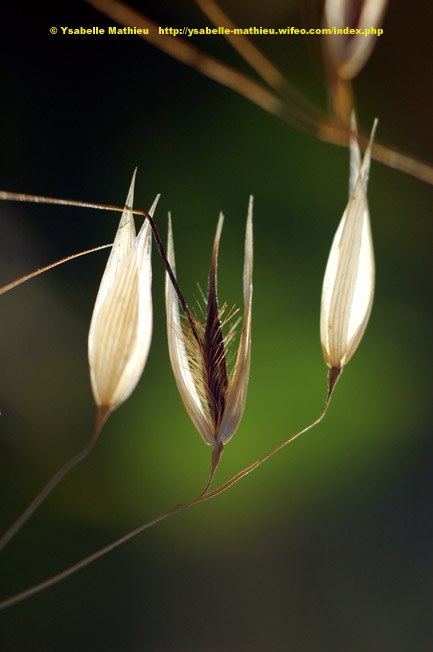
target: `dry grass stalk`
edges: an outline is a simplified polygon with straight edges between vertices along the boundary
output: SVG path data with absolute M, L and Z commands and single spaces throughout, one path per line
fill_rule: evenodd
M 178 301 L 171 282 L 167 275 L 166 284 L 167 327 L 170 359 L 177 386 L 186 409 L 195 426 L 205 442 L 214 448 L 214 470 L 221 454 L 225 443 L 232 437 L 240 422 L 244 410 L 248 383 L 250 361 L 253 246 L 252 241 L 252 196 L 249 205 L 245 245 L 244 276 L 244 312 L 242 328 L 235 367 L 229 377 L 227 370 L 227 345 L 233 334 L 232 330 L 226 338 L 222 331 L 222 310 L 218 307 L 217 292 L 217 256 L 223 221 L 222 214 L 219 220 L 213 248 L 209 277 L 206 316 L 205 325 L 196 322 L 196 330 L 199 334 L 199 340 L 191 333 L 189 323 L 181 324 Z M 167 256 L 171 268 L 175 271 L 175 263 L 171 219 L 169 219 L 169 230 Z

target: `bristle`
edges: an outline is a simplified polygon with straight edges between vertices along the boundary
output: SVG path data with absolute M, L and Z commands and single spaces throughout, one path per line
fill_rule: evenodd
M 191 330 L 190 324 L 183 315 L 181 321 L 182 331 L 185 348 L 192 376 L 203 408 L 209 417 L 210 416 L 207 404 L 207 392 L 204 385 L 203 363 L 202 348 L 198 343 Z M 201 340 L 203 340 L 204 327 L 202 323 L 193 315 L 195 322 L 197 331 Z
M 238 327 L 242 320 L 239 316 L 231 325 L 228 331 L 224 336 L 224 343 L 226 355 L 226 364 L 228 369 L 230 369 L 228 374 L 229 378 L 229 387 L 232 376 L 234 369 L 234 357 L 233 353 L 232 344 L 237 335 L 237 331 Z M 240 312 L 234 305 L 230 310 L 226 317 L 222 321 L 222 326 L 224 327 L 230 321 Z
M 217 297 L 217 262 L 219 243 L 223 220 L 221 214 L 218 224 L 213 250 L 208 282 L 207 311 L 202 350 L 203 362 L 203 379 L 206 392 L 208 409 L 216 432 L 224 411 L 226 402 L 226 394 L 228 386 L 228 379 L 224 341 Z
M 203 408 L 216 427 L 221 416 L 215 409 L 212 413 L 210 406 L 214 405 L 210 399 L 212 384 L 207 380 L 212 374 L 212 370 L 219 370 L 223 363 L 226 367 L 231 365 L 232 359 L 229 355 L 230 345 L 236 335 L 236 328 L 240 322 L 239 318 L 232 324 L 227 333 L 223 335 L 223 347 L 219 347 L 219 357 L 215 351 L 210 370 L 206 371 L 206 365 L 209 365 L 209 358 L 204 347 L 205 335 L 205 327 L 195 312 L 192 312 L 196 328 L 203 345 L 199 345 L 191 330 L 190 325 L 184 316 L 181 318 L 182 326 L 182 333 L 190 367 Z M 234 305 L 226 314 L 228 304 L 224 304 L 218 311 L 218 320 L 220 324 L 220 332 L 232 320 L 239 311 Z M 197 300 L 199 310 L 204 318 L 205 316 L 201 302 Z M 216 406 L 225 407 L 225 402 Z M 226 377 L 230 378 L 231 372 Z M 227 386 L 223 387 L 226 392 Z
M 224 411 L 226 399 L 226 392 L 228 385 L 228 380 L 224 342 L 221 324 L 217 314 L 213 313 L 212 300 L 208 304 L 208 315 L 202 349 L 203 363 L 203 380 L 206 388 L 207 402 L 211 418 L 213 423 L 216 428 Z

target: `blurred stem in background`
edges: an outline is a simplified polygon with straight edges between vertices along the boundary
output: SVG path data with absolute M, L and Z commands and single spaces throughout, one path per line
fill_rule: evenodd
M 242 34 L 224 35 L 231 44 L 271 88 L 274 92 L 250 78 L 179 38 L 168 34 L 159 34 L 158 24 L 144 16 L 140 12 L 117 0 L 85 0 L 91 5 L 115 21 L 125 26 L 135 26 L 147 31 L 139 36 L 171 56 L 242 95 L 268 112 L 325 141 L 340 146 L 349 146 L 350 129 L 349 120 L 354 101 L 350 81 L 361 70 L 374 46 L 374 40 L 363 36 L 348 48 L 335 50 L 332 45 L 337 37 L 328 36 L 325 40 L 325 58 L 329 79 L 328 91 L 330 96 L 331 117 L 327 119 L 286 80 L 272 63 Z M 372 149 L 372 157 L 382 163 L 433 185 L 433 166 L 377 142 Z M 235 26 L 213 0 L 195 0 L 214 25 L 221 25 L 233 30 Z M 377 10 L 375 16 L 376 24 L 380 25 L 386 8 L 387 0 L 363 0 L 368 9 L 376 3 Z M 360 145 L 365 150 L 369 139 L 361 135 L 357 137 Z M 369 12 L 364 8 L 355 24 L 360 20 L 365 30 L 364 14 Z M 338 4 L 333 0 L 328 0 L 326 8 Z M 335 11 L 326 17 L 325 22 L 333 19 Z M 365 40 L 370 40 L 371 48 L 365 49 Z M 344 5 L 350 6 L 350 0 L 345 0 Z

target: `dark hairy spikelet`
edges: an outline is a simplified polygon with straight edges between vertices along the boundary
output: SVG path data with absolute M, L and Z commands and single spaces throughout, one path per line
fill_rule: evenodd
M 222 333 L 221 314 L 218 306 L 216 282 L 218 249 L 222 223 L 222 219 L 220 219 L 214 244 L 208 282 L 207 312 L 202 347 L 203 366 L 202 371 L 207 404 L 212 422 L 216 431 L 225 409 L 228 380 L 223 332 Z

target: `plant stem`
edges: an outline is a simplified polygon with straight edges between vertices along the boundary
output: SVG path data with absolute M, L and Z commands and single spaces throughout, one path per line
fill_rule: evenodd
M 216 447 L 212 449 L 211 464 L 211 468 L 210 475 L 204 490 L 200 495 L 199 498 L 203 497 L 209 490 L 214 478 L 217 469 L 223 452 L 224 448 L 223 444 L 219 443 Z
M 156 245 L 179 300 L 183 311 L 188 321 L 195 339 L 200 347 L 202 343 L 195 324 L 194 319 L 183 296 L 167 258 L 156 224 L 151 216 L 145 210 L 137 210 L 131 209 L 133 213 L 144 217 L 148 220 L 153 234 Z M 4 191 L 0 191 L 0 200 L 29 202 L 68 206 L 122 212 L 123 208 L 110 205 L 89 203 L 75 200 L 62 199 Z M 98 250 L 98 248 L 93 249 L 61 260 L 47 267 L 33 273 L 0 289 L 0 294 L 6 292 L 14 287 L 39 274 L 78 256 Z M 100 248 L 103 248 L 110 245 L 105 245 Z
M 89 454 L 97 440 L 102 428 L 110 413 L 110 410 L 105 408 L 99 408 L 97 415 L 96 423 L 91 436 L 89 440 L 82 450 L 62 466 L 28 506 L 21 515 L 9 528 L 0 539 L 0 550 L 1 552 L 38 508 L 67 473 Z
M 7 608 L 59 582 L 108 553 L 142 532 L 168 517 L 195 505 L 210 499 L 222 493 L 251 472 L 283 448 L 289 443 L 319 423 L 326 414 L 336 381 L 331 385 L 328 377 L 328 393 L 325 405 L 319 417 L 309 425 L 294 434 L 263 457 L 240 472 L 218 488 L 208 493 L 203 492 L 193 500 L 176 506 L 164 512 L 119 538 L 110 544 L 104 547 L 61 572 L 42 582 L 0 602 L 0 610 Z M 213 460 L 211 473 L 207 488 L 210 485 L 219 458 L 216 454 Z
M 0 295 L 4 294 L 27 281 L 62 264 L 70 261 L 74 259 L 112 246 L 112 243 L 103 245 L 68 256 L 64 258 L 32 272 L 4 286 L 0 287 Z

